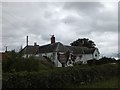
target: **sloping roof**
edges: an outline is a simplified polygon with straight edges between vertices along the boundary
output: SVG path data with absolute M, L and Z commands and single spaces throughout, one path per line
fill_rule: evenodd
M 73 46 L 65 46 L 68 48 L 73 52 L 71 53 L 78 54 L 90 54 L 94 53 L 94 52 L 96 48 L 89 48 L 85 47 Z
M 85 49 L 84 52 L 86 54 L 93 54 L 96 48 L 87 48 L 89 49 Z
M 36 54 L 37 49 L 38 51 L 39 46 L 35 46 L 29 45 L 27 46 L 20 51 L 20 53 L 27 54 Z
M 96 48 L 91 48 L 83 47 L 75 46 L 71 46 L 63 45 L 62 43 L 58 42 L 56 42 L 56 43 L 44 45 L 42 46 L 35 46 L 29 45 L 24 48 L 19 52 L 25 54 L 27 54 L 25 53 L 30 54 L 44 53 L 55 52 L 65 52 L 69 51 L 73 53 L 74 54 L 93 54 Z
M 41 53 L 52 52 L 63 52 L 70 51 L 70 49 L 66 47 L 61 43 L 60 42 L 56 42 L 56 43 L 44 45 L 39 47 L 39 49 L 37 53 Z
M 78 54 L 76 53 L 82 54 L 83 53 L 83 49 L 79 47 L 75 46 L 65 46 L 68 48 L 73 52 L 71 53 Z

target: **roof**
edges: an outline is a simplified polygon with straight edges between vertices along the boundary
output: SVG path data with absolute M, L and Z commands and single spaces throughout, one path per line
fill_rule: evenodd
M 27 46 L 20 51 L 20 53 L 27 54 L 25 53 L 30 54 L 36 54 L 37 51 L 39 47 L 38 45 L 35 46 L 29 45 Z
M 69 48 L 65 47 L 62 43 L 58 42 L 56 42 L 56 43 L 44 45 L 39 47 L 39 49 L 37 53 L 41 53 L 52 52 L 64 52 L 71 51 Z
M 85 47 L 73 46 L 65 46 L 68 48 L 72 51 L 73 51 L 74 54 L 90 54 L 94 53 L 94 52 L 96 48 L 89 48 Z
M 57 52 L 65 52 L 69 51 L 73 53 L 74 54 L 93 54 L 95 50 L 96 49 L 98 48 L 91 48 L 76 46 L 71 46 L 63 45 L 63 44 L 59 42 L 55 42 L 57 43 L 49 44 L 41 46 L 36 45 L 36 46 L 29 45 L 24 48 L 19 52 L 22 52 L 23 54 L 27 54 L 25 53 L 30 54 L 42 53 Z
M 87 48 L 89 49 L 85 49 L 84 52 L 86 54 L 93 54 L 96 49 L 97 48 Z

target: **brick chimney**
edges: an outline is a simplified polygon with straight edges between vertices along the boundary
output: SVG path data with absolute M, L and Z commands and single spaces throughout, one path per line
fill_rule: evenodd
M 36 44 L 38 43 L 34 42 L 34 46 L 38 46 L 40 46 Z
M 54 35 L 52 35 L 51 40 L 51 44 L 55 43 L 55 39 Z
M 34 42 L 34 46 L 38 45 L 36 44 L 38 43 Z

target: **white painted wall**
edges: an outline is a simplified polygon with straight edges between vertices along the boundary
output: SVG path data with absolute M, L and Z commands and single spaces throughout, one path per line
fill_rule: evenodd
M 75 64 L 76 63 L 81 61 L 83 64 L 87 64 L 87 61 L 91 59 L 93 59 L 93 54 L 82 54 L 82 55 L 83 56 L 81 56 L 81 55 L 81 54 L 79 54 L 75 55 L 77 56 L 75 60 Z M 80 56 L 81 57 L 78 57 Z
M 75 62 L 80 62 L 80 61 L 83 62 L 83 64 L 87 64 L 87 61 L 91 59 L 97 59 L 98 60 L 99 59 L 99 52 L 98 49 L 96 49 L 93 54 L 82 54 L 82 57 L 79 57 L 79 56 L 81 56 L 81 54 L 77 54 L 76 56 L 78 57 L 76 59 Z M 57 57 L 57 52 L 43 53 L 40 55 L 49 57 L 54 62 L 56 67 L 62 67 L 62 64 L 59 61 Z M 67 62 L 67 64 L 66 64 L 66 68 L 67 66 L 73 66 L 73 64 L 69 64 L 69 62 Z M 36 56 L 38 56 L 38 54 Z M 71 57 L 69 58 L 70 59 Z M 96 55 L 98 55 L 96 56 Z M 71 55 L 70 56 L 71 56 Z M 73 62 L 72 62 L 73 63 Z
M 62 65 L 59 61 L 58 59 L 57 63 L 57 67 L 62 67 Z
M 57 52 L 52 53 L 54 54 L 54 62 L 56 67 L 58 67 L 58 61 L 57 56 Z
M 100 55 L 99 56 L 99 52 L 98 49 L 96 49 L 93 54 L 83 54 L 81 58 L 80 57 L 79 58 L 80 54 L 76 55 L 77 57 L 75 61 L 76 62 L 82 61 L 84 63 L 82 64 L 87 64 L 87 61 L 91 59 L 95 59 L 98 60 Z
M 25 54 L 23 56 L 25 59 L 27 56 L 28 55 L 28 59 L 30 56 L 35 56 L 33 54 Z
M 79 54 L 75 55 L 77 56 L 75 60 L 75 62 L 83 61 L 82 60 L 83 56 L 84 55 Z M 82 57 L 80 57 L 81 55 Z
M 80 61 L 83 61 L 83 64 L 87 64 L 87 61 L 91 59 L 93 59 L 93 54 L 84 54 L 82 60 Z
M 54 58 L 53 53 L 51 52 L 47 53 L 43 53 L 40 55 L 45 56 L 49 57 L 53 62 Z
M 93 58 L 97 60 L 99 60 L 100 55 L 98 49 L 96 49 L 93 54 Z
M 62 67 L 62 65 L 59 61 L 57 57 L 58 57 L 57 54 L 57 52 L 53 52 L 55 53 L 55 63 L 56 67 Z
M 44 53 L 40 54 L 40 55 L 49 57 L 52 61 L 53 62 L 54 62 L 56 67 L 62 67 L 62 65 L 57 58 L 57 52 L 51 52 L 49 53 Z M 37 54 L 37 56 L 38 56 L 38 55 Z

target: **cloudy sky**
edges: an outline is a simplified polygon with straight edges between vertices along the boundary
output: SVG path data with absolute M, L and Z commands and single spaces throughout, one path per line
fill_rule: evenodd
M 110 56 L 118 52 L 118 4 L 117 2 L 3 2 L 2 5 L 2 38 L 3 42 L 2 43 L 2 47 L 1 51 L 5 51 L 5 46 L 8 46 L 8 50 L 14 49 L 18 50 L 22 44 L 23 48 L 26 44 L 26 37 L 28 34 L 29 38 L 29 44 L 32 45 L 36 42 L 40 45 L 49 44 L 50 42 L 50 35 L 54 34 L 56 38 L 56 41 L 58 41 L 66 45 L 68 45 L 73 41 L 79 38 L 87 38 L 94 41 L 100 52 L 102 56 Z

